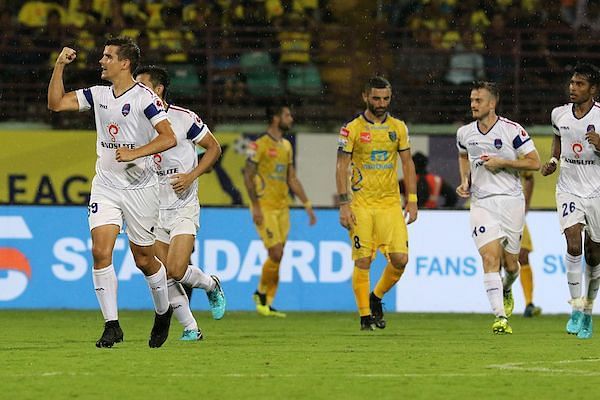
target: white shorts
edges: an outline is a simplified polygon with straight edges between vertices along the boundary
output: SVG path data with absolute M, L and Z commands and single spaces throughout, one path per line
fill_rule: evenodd
M 556 201 L 561 231 L 563 234 L 565 229 L 579 223 L 583 224 L 591 240 L 595 242 L 600 242 L 600 198 L 582 198 L 572 194 L 563 192 L 556 192 Z
M 481 199 L 476 199 L 472 201 L 470 211 L 471 233 L 477 248 L 479 249 L 486 244 L 497 239 L 502 239 L 501 242 L 507 252 L 513 254 L 518 254 L 520 250 L 521 240 L 525 218 L 525 202 L 523 197 L 518 197 L 499 195 Z
M 200 209 L 199 204 L 195 203 L 178 209 L 161 209 L 159 213 L 159 220 L 156 232 L 156 237 L 158 241 L 169 244 L 172 238 L 178 235 L 185 234 L 196 235 L 199 225 L 199 213 Z
M 158 193 L 158 185 L 145 188 L 126 190 L 113 188 L 100 184 L 95 177 L 93 180 L 88 208 L 88 219 L 90 230 L 103 225 L 116 225 L 122 228 L 125 221 L 125 231 L 130 241 L 139 246 L 149 246 L 154 244 L 155 238 L 154 230 L 158 217 L 159 206 Z

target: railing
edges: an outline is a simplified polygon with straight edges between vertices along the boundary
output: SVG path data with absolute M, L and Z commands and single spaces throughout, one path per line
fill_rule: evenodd
M 364 107 L 359 93 L 365 80 L 375 72 L 389 77 L 394 87 L 392 111 L 411 123 L 447 123 L 468 119 L 469 84 L 451 84 L 445 80 L 449 61 L 456 53 L 451 50 L 437 50 L 414 42 L 410 31 L 373 28 L 366 34 L 359 29 L 324 25 L 316 32 L 309 32 L 311 43 L 307 62 L 283 64 L 277 61 L 283 56 L 278 37 L 281 32 L 270 28 L 230 31 L 224 40 L 221 30 L 207 30 L 197 37 L 197 45 L 187 49 L 187 62 L 167 64 L 173 79 L 171 101 L 195 110 L 210 123 L 262 121 L 265 106 L 283 97 L 295 105 L 296 119 L 317 129 L 327 129 L 347 119 Z M 516 30 L 505 33 L 511 46 L 493 52 L 494 43 L 488 43 L 487 49 L 476 52 L 483 60 L 485 78 L 498 77 L 501 81 L 501 113 L 524 124 L 548 124 L 551 108 L 567 101 L 565 91 L 571 67 L 579 60 L 599 64 L 600 58 L 596 40 L 590 35 L 567 31 L 561 33 L 532 30 Z M 0 120 L 47 122 L 62 128 L 92 127 L 93 121 L 89 114 L 56 115 L 46 109 L 46 92 L 52 64 L 50 57 L 41 64 L 27 61 L 40 54 L 48 55 L 61 49 L 30 46 L 25 48 L 0 47 L 0 54 L 8 56 L 0 58 Z M 65 74 L 65 88 L 71 90 L 100 83 L 98 63 L 102 44 L 87 54 L 88 64 L 67 67 Z M 162 64 L 155 51 L 142 49 L 143 62 Z M 18 54 L 21 62 L 13 63 L 11 54 Z M 63 43 L 70 44 L 66 37 Z

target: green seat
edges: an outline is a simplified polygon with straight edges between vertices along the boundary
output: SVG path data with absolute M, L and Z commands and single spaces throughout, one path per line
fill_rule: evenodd
M 289 92 L 296 95 L 309 96 L 316 96 L 322 94 L 323 87 L 320 75 L 318 69 L 313 65 L 306 65 L 302 66 L 293 66 L 288 70 L 287 83 L 287 88 Z
M 200 79 L 196 67 L 191 64 L 173 64 L 168 67 L 171 81 L 170 86 L 170 92 L 175 95 L 194 95 L 199 93 L 201 86 Z
M 246 78 L 246 83 L 248 91 L 252 96 L 273 97 L 282 95 L 284 91 L 280 79 L 278 70 L 273 64 L 268 53 L 261 51 L 255 51 L 242 54 L 240 60 L 242 71 Z

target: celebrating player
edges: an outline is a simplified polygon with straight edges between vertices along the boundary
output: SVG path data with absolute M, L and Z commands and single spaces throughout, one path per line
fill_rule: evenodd
M 137 267 L 144 273 L 152 295 L 156 315 L 149 342 L 149 347 L 160 347 L 167 339 L 172 311 L 168 300 L 166 267 L 154 256 L 154 228 L 158 215 L 158 188 L 152 160 L 149 155 L 161 152 L 176 145 L 176 139 L 160 99 L 147 88 L 135 82 L 131 73 L 138 63 L 140 52 L 138 47 L 130 38 L 115 38 L 106 41 L 102 57 L 99 62 L 102 70 L 101 78 L 110 82 L 112 86 L 95 86 L 65 93 L 63 82 L 64 67 L 76 59 L 76 51 L 67 47 L 63 48 L 56 61 L 48 90 L 48 108 L 54 111 L 94 111 L 97 134 L 97 151 L 96 174 L 92 183 L 88 217 L 92 240 L 92 253 L 94 262 L 93 279 L 95 290 L 105 321 L 105 328 L 101 337 L 96 343 L 96 347 L 110 347 L 123 340 L 123 333 L 118 320 L 117 297 L 117 279 L 112 262 L 113 249 L 124 219 L 131 250 Z
M 159 190 L 160 208 L 155 245 L 157 257 L 166 265 L 169 279 L 168 284 L 169 299 L 177 319 L 185 327 L 181 340 L 200 340 L 204 336 L 191 312 L 187 295 L 181 285 L 192 288 L 203 288 L 206 292 L 214 319 L 221 319 L 225 311 L 225 298 L 217 275 L 209 276 L 197 267 L 188 265 L 193 250 L 195 238 L 199 225 L 198 183 L 197 178 L 209 170 L 221 154 L 220 145 L 208 128 L 193 111 L 164 102 L 170 81 L 167 70 L 156 66 L 145 66 L 137 69 L 134 74 L 137 81 L 152 89 L 163 101 L 178 142 L 177 146 L 152 157 L 159 177 Z M 200 162 L 197 160 L 196 145 L 200 145 L 206 150 Z
M 471 111 L 475 121 L 458 129 L 457 136 L 458 157 L 461 181 L 456 193 L 463 198 L 471 197 L 470 215 L 471 233 L 482 259 L 484 274 L 484 285 L 495 319 L 492 329 L 495 334 L 512 334 L 512 327 L 508 324 L 514 305 L 511 288 L 519 273 L 519 256 L 525 213 L 525 201 L 519 173 L 525 170 L 537 170 L 540 166 L 539 157 L 532 140 L 527 133 L 519 124 L 497 115 L 495 110 L 499 100 L 499 93 L 495 83 L 479 81 L 474 83 L 470 96 Z M 500 274 L 500 266 L 502 262 L 504 266 L 504 278 Z
M 587 339 L 592 337 L 592 310 L 600 282 L 600 137 L 596 130 L 600 125 L 600 106 L 594 99 L 598 94 L 600 82 L 600 72 L 595 66 L 588 64 L 580 64 L 575 67 L 569 83 L 570 103 L 553 109 L 551 118 L 554 134 L 552 146 L 552 157 L 542 168 L 542 175 L 546 176 L 554 173 L 560 160 L 560 170 L 556 190 L 556 203 L 561 229 L 565 236 L 567 247 L 565 258 L 568 285 L 571 298 L 572 312 L 566 326 L 567 333 L 577 335 L 578 338 Z M 587 284 L 586 290 L 582 291 L 583 272 L 581 263 L 582 249 L 582 232 L 586 232 L 583 247 L 585 255 Z
M 352 248 L 352 257 L 355 263 L 352 279 L 352 285 L 360 317 L 361 330 L 383 329 L 387 326 L 383 313 L 382 298 L 401 278 L 408 260 L 408 235 L 405 220 L 407 215 L 409 224 L 415 221 L 417 217 L 416 173 L 410 150 L 408 130 L 404 122 L 391 116 L 388 112 L 392 91 L 390 83 L 384 78 L 377 76 L 370 79 L 365 86 L 362 96 L 367 109 L 342 127 L 340 132 L 336 168 L 336 179 L 340 210 L 340 224 L 349 230 Z M 386 255 L 388 262 L 378 283 L 370 294 L 370 265 L 378 248 Z M 408 194 L 405 214 L 403 214 L 397 174 L 398 154 L 401 160 L 405 186 Z M 352 171 L 351 180 L 349 176 L 350 167 Z

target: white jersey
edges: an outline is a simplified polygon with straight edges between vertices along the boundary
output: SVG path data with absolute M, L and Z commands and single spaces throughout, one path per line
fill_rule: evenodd
M 200 118 L 193 112 L 185 108 L 169 105 L 167 113 L 177 140 L 176 146 L 153 156 L 156 172 L 159 178 L 159 196 L 161 209 L 177 209 L 198 201 L 198 181 L 194 180 L 193 184 L 183 193 L 177 194 L 173 189 L 170 182 L 172 175 L 191 172 L 198 164 L 195 145 L 210 131 Z
M 561 155 L 560 172 L 557 185 L 557 192 L 569 193 L 584 198 L 595 198 L 600 197 L 600 157 L 594 153 L 595 147 L 586 141 L 585 134 L 592 129 L 600 133 L 600 105 L 596 102 L 589 112 L 581 118 L 576 118 L 574 112 L 574 105 L 571 103 L 552 109 L 551 118 L 554 134 L 560 136 L 561 144 Z
M 476 121 L 459 128 L 457 132 L 457 146 L 460 153 L 468 153 L 471 173 L 471 192 L 473 197 L 479 199 L 495 195 L 523 196 L 519 170 L 513 169 L 503 169 L 495 173 L 490 172 L 483 166 L 484 162 L 480 157 L 485 156 L 497 157 L 510 160 L 515 160 L 535 150 L 533 142 L 525 129 L 518 124 L 500 116 L 497 121 L 486 134 L 481 132 Z
M 132 149 L 140 147 L 150 142 L 155 134 L 154 126 L 167 118 L 162 101 L 148 87 L 138 83 L 120 96 L 115 98 L 112 86 L 96 86 L 76 91 L 80 111 L 94 110 L 97 135 L 97 147 L 96 176 L 103 185 L 119 189 L 134 189 L 156 185 L 157 181 L 151 157 L 142 157 L 129 162 L 118 162 L 115 157 L 116 148 L 125 147 Z

